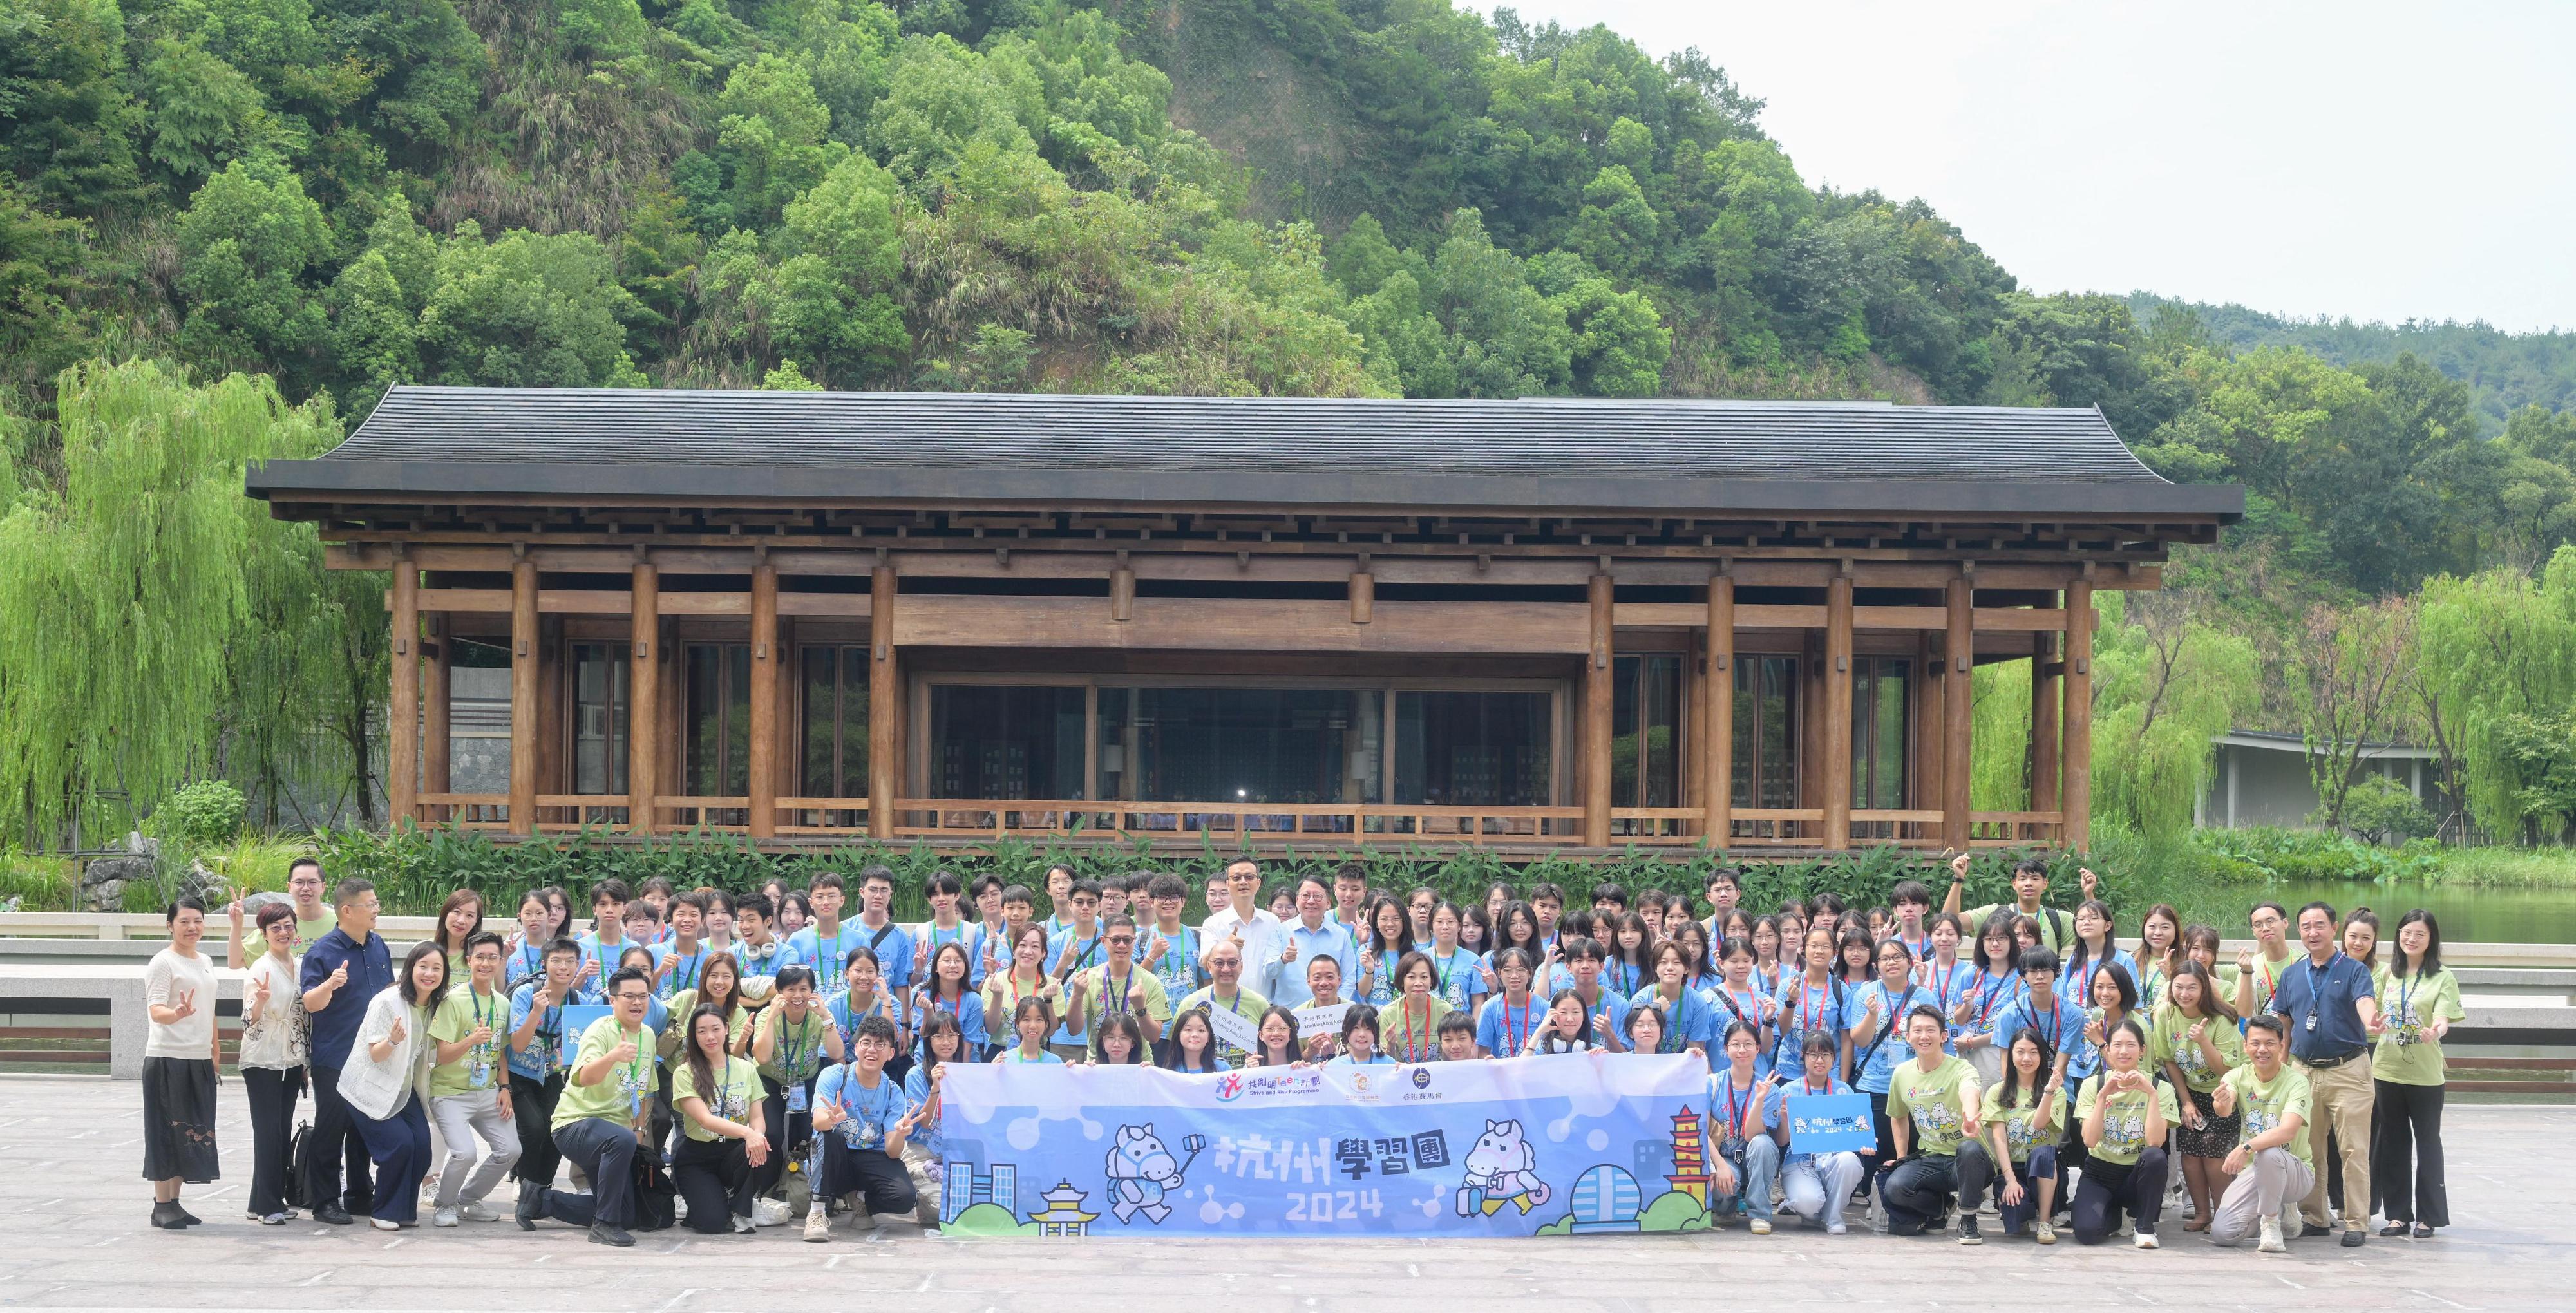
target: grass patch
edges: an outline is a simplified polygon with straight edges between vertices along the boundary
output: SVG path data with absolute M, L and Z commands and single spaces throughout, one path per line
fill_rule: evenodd
M 2446 848 L 2432 882 L 2473 887 L 2517 888 L 2576 888 L 2576 849 L 2557 847 L 2527 849 L 2503 847 Z
M 75 910 L 77 878 L 73 863 L 68 859 L 10 851 L 0 852 L 0 905 L 13 897 L 20 900 L 20 910 L 30 912 L 66 912 Z

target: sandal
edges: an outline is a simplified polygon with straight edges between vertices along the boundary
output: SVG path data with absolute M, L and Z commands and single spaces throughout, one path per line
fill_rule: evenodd
M 2406 1235 L 2409 1229 L 2409 1223 L 2402 1221 L 2392 1221 L 2381 1228 L 2378 1234 L 2383 1237 L 2397 1237 Z

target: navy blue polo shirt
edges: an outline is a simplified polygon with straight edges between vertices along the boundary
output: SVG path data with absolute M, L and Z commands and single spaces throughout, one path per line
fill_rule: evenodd
M 349 967 L 346 982 L 334 992 L 328 1006 L 309 1014 L 311 1063 L 318 1068 L 335 1069 L 344 1067 L 370 1000 L 393 984 L 393 971 L 386 941 L 371 932 L 362 946 L 336 927 L 307 949 L 302 959 L 301 986 L 307 992 L 325 982 L 342 963 Z
M 2375 997 L 2376 986 L 2368 967 L 2337 950 L 2321 968 L 2309 957 L 2300 957 L 2282 969 L 2267 1010 L 2283 1018 L 2289 1029 L 2291 1055 L 2300 1061 L 2311 1062 L 2359 1053 L 2370 1041 L 2357 1009 L 2358 1000 Z

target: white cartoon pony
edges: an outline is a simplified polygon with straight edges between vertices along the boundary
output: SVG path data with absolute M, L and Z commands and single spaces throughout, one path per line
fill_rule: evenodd
M 1465 1177 L 1456 1197 L 1456 1212 L 1463 1217 L 1479 1211 L 1489 1216 L 1506 1204 L 1516 1204 L 1524 1215 L 1547 1202 L 1551 1191 L 1535 1172 L 1535 1152 L 1526 1142 L 1518 1120 L 1487 1121 L 1484 1131 L 1464 1159 Z

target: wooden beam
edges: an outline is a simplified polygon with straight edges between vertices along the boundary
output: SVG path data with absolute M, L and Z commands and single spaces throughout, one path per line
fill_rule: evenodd
M 1965 576 L 1950 581 L 1946 597 L 1948 617 L 1943 676 L 1944 708 L 1942 720 L 1943 744 L 1941 783 L 1944 846 L 1966 852 L 1971 841 L 1971 707 L 1973 668 L 1972 588 Z
M 392 579 L 390 677 L 386 776 L 389 820 L 397 827 L 418 821 L 419 693 L 420 617 L 417 603 L 419 570 L 407 561 L 396 561 Z
M 1584 769 L 1583 774 L 1585 843 L 1590 846 L 1605 847 L 1609 844 L 1613 809 L 1612 770 L 1612 721 L 1615 665 L 1613 651 L 1614 618 L 1613 581 L 1609 574 L 1595 573 L 1589 580 L 1589 655 L 1584 678 L 1585 708 L 1583 719 Z
M 1845 576 L 1829 582 L 1825 633 L 1823 778 L 1822 819 L 1822 846 L 1831 851 L 1849 847 L 1852 780 L 1853 697 L 1853 582 Z
M 423 681 L 422 793 L 443 793 L 451 791 L 452 699 L 452 654 L 448 618 L 441 612 L 424 616 L 430 645 Z M 446 818 L 446 809 L 440 807 L 422 818 L 433 823 Z
M 1136 571 L 1128 565 L 1120 564 L 1111 570 L 1110 617 L 1113 622 L 1123 623 L 1132 620 L 1135 595 Z
M 893 642 L 898 648 L 943 647 L 1369 653 L 1477 653 L 1581 655 L 1587 651 L 1586 607 L 1580 603 L 1402 601 L 1373 606 L 1371 624 L 1353 626 L 1346 601 L 1138 597 L 1128 622 L 1113 622 L 1095 598 L 927 594 L 906 596 L 893 623 Z
M 535 561 L 522 557 L 512 567 L 511 612 L 512 691 L 510 709 L 509 833 L 528 834 L 536 833 L 536 795 L 541 753 L 538 740 L 541 730 L 540 683 L 541 641 L 538 604 L 538 573 Z
M 1704 825 L 1711 847 L 1722 852 L 1731 836 L 1735 629 L 1734 579 L 1718 574 L 1708 581 L 1705 618 L 1707 695 L 1702 718 L 1706 768 L 1703 779 Z
M 2058 805 L 2061 767 L 2060 762 L 2059 684 L 2063 663 L 2056 659 L 2057 634 L 2043 632 L 2033 635 L 2030 720 L 2031 736 L 2029 759 L 2029 807 L 2035 811 L 2055 811 Z
M 869 728 L 869 835 L 881 839 L 892 834 L 894 822 L 893 802 L 900 793 L 898 732 L 904 711 L 897 661 L 897 577 L 892 565 L 880 565 L 871 576 L 871 622 Z
M 751 658 L 748 751 L 749 834 L 754 840 L 776 836 L 777 759 L 779 752 L 779 670 L 782 663 L 778 643 L 778 597 L 776 568 L 764 562 L 755 567 L 752 578 L 750 637 Z
M 1355 625 L 1365 625 L 1372 622 L 1375 576 L 1365 569 L 1350 573 L 1348 577 L 1348 598 L 1350 609 L 1350 622 Z
M 658 814 L 652 800 L 659 794 L 663 653 L 660 647 L 659 568 L 649 561 L 636 561 L 631 568 L 629 715 L 629 830 L 650 834 L 657 830 Z
M 1858 630 L 1945 631 L 1948 625 L 1947 606 L 1854 606 L 1853 627 Z M 1990 607 L 1973 609 L 1972 628 L 1980 632 L 2031 632 L 2063 629 L 2065 612 L 2058 608 Z M 1686 628 L 1702 626 L 1706 620 L 1699 603 L 1630 603 L 1615 606 L 1616 622 L 1622 628 Z M 1790 604 L 1747 604 L 1737 607 L 1739 625 L 1750 628 L 1821 628 L 1826 623 L 1825 606 Z
M 2063 690 L 2063 846 L 2080 853 L 2089 850 L 2089 822 L 2091 787 L 2092 674 L 2089 668 L 2093 654 L 2092 584 L 2080 580 L 2070 583 L 2066 591 L 2066 607 L 2073 619 L 2066 631 L 2066 671 Z

